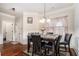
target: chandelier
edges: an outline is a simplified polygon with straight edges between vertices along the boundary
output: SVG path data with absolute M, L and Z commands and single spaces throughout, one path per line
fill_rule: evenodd
M 44 2 L 44 11 L 43 15 L 44 13 L 42 20 L 41 18 L 40 23 L 46 23 L 44 22 L 49 23 L 50 21 L 50 19 L 46 17 L 46 4 Z

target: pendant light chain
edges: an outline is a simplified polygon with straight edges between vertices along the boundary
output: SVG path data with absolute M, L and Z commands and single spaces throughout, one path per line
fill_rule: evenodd
M 46 18 L 46 4 L 44 2 L 44 18 Z

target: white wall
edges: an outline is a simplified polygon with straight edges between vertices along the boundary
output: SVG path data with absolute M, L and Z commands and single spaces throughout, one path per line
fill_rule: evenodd
M 23 18 L 23 14 L 16 14 L 15 19 L 15 41 L 21 42 L 19 41 L 23 39 L 22 36 L 22 28 L 23 28 L 22 24 Z
M 39 14 L 38 13 L 28 12 L 24 12 L 23 15 L 23 40 L 21 40 L 21 43 L 26 44 L 27 44 L 27 34 L 31 32 L 39 32 Z M 27 17 L 33 17 L 33 23 L 32 24 L 28 24 L 27 21 Z
M 75 30 L 78 31 L 79 31 L 79 15 L 78 17 L 79 13 L 79 4 L 77 4 L 79 3 L 75 4 Z
M 79 3 L 77 4 L 78 3 L 74 4 L 75 6 L 75 38 L 74 36 L 75 42 L 75 49 L 77 54 L 79 55 Z

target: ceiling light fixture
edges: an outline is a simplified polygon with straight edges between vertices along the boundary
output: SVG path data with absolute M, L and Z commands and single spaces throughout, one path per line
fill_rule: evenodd
M 44 2 L 44 13 L 43 17 L 40 21 L 40 23 L 45 23 L 45 22 L 49 23 L 51 20 L 46 17 L 46 4 Z

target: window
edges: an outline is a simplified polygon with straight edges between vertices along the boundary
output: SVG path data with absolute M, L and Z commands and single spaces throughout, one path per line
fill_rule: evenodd
M 63 34 L 63 33 L 68 31 L 67 16 L 63 16 L 63 17 L 52 18 L 50 24 L 49 22 L 46 26 L 46 31 L 55 32 L 53 33 L 59 34 Z

